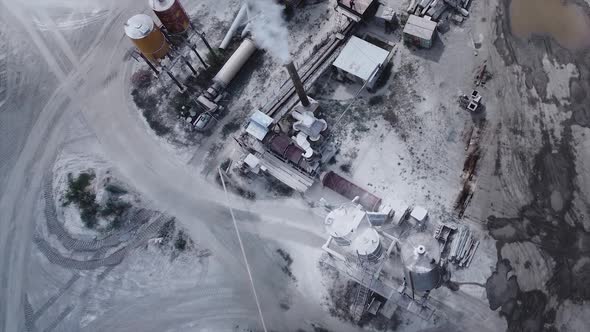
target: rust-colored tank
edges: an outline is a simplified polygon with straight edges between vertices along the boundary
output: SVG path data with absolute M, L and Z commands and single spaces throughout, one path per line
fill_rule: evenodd
M 184 33 L 189 28 L 190 20 L 186 12 L 178 0 L 149 0 L 149 3 L 153 11 L 170 34 L 177 34 Z
M 154 22 L 150 16 L 143 14 L 139 14 L 130 18 L 125 25 L 125 33 L 145 56 L 149 59 L 155 61 L 164 58 L 169 51 L 170 47 L 163 34 Z

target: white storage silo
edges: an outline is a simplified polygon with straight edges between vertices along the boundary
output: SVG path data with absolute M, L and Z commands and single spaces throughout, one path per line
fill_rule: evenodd
M 338 245 L 343 246 L 351 245 L 357 234 L 355 233 L 361 222 L 366 221 L 366 212 L 354 204 L 346 204 L 330 212 L 325 219 L 325 226 L 328 233 Z

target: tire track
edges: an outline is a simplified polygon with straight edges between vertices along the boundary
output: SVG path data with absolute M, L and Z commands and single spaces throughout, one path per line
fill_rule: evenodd
M 65 310 L 61 312 L 58 316 L 48 327 L 43 330 L 45 332 L 50 332 L 54 330 L 73 310 L 75 306 L 73 305 L 69 305 Z
M 130 244 L 116 251 L 112 254 L 103 258 L 94 258 L 87 260 L 81 260 L 65 257 L 51 246 L 38 232 L 34 234 L 33 241 L 41 253 L 52 263 L 68 269 L 83 270 L 91 270 L 105 266 L 114 266 L 120 264 L 125 257 L 127 253 L 155 235 L 165 223 L 173 218 L 165 216 L 160 216 L 153 222 L 144 227 L 138 231 L 135 238 L 131 240 Z
M 66 283 L 65 285 L 61 287 L 57 293 L 52 296 L 35 312 L 33 314 L 30 318 L 33 324 L 56 302 L 76 281 L 80 279 L 80 274 L 74 274 Z
M 25 323 L 25 327 L 26 331 L 31 332 L 36 330 L 33 318 L 32 318 L 34 314 L 34 310 L 31 305 L 29 301 L 27 293 L 24 293 L 23 300 L 24 307 Z

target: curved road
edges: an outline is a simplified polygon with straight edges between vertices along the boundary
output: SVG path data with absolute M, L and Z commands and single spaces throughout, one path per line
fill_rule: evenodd
M 2 23 L 18 27 L 20 33 L 9 36 L 14 44 L 22 37 L 34 44 L 34 48 L 28 51 L 37 53 L 45 62 L 40 67 L 47 68 L 55 82 L 53 95 L 43 103 L 38 115 L 26 115 L 36 120 L 33 125 L 18 133 L 26 138 L 19 151 L 13 154 L 12 165 L 0 177 L 2 184 L 0 195 L 0 297 L 4 301 L 0 310 L 1 330 L 16 331 L 23 327 L 23 295 L 26 285 L 26 274 L 35 223 L 33 211 L 38 204 L 44 181 L 43 176 L 51 168 L 62 143 L 67 135 L 69 119 L 79 112 L 83 115 L 89 130 L 93 132 L 101 144 L 106 159 L 110 160 L 126 178 L 127 182 L 136 188 L 159 209 L 177 217 L 191 232 L 196 241 L 211 249 L 225 272 L 219 282 L 232 286 L 242 296 L 231 301 L 241 308 L 225 316 L 233 321 L 241 321 L 251 325 L 255 308 L 249 289 L 225 202 L 225 197 L 218 187 L 199 177 L 200 172 L 179 161 L 147 132 L 137 112 L 130 107 L 128 86 L 131 62 L 123 60 L 130 45 L 122 33 L 122 25 L 130 14 L 147 10 L 143 1 L 102 1 L 98 6 L 110 13 L 86 53 L 79 58 L 51 18 L 42 13 L 47 9 L 28 7 L 28 0 L 22 3 L 7 1 L 0 3 Z M 284 238 L 294 241 L 288 230 L 290 223 L 303 240 L 321 243 L 321 220 L 298 201 L 245 202 L 238 197 L 232 196 L 236 209 L 251 212 L 243 214 L 252 218 L 243 222 L 280 224 L 284 226 Z M 278 304 L 274 292 L 273 274 L 265 272 L 265 266 L 253 266 L 257 288 L 262 295 L 263 309 L 277 311 Z M 12 70 L 23 71 L 30 81 L 41 80 L 34 64 Z M 205 322 L 218 314 L 220 308 L 211 305 L 208 312 L 199 311 L 193 322 L 201 318 Z M 285 330 L 285 322 L 276 317 L 271 324 L 273 329 Z M 33 16 L 49 30 L 40 31 L 33 23 Z M 253 242 L 248 245 L 250 254 L 262 246 Z M 2 132 L 1 140 L 6 140 L 12 133 Z M 32 93 L 25 98 L 35 100 L 40 97 Z M 311 233 L 303 228 L 303 224 L 316 231 Z M 273 236 L 278 240 L 282 234 L 273 231 Z M 45 6 L 52 6 L 59 1 L 51 0 Z M 1 107 L 19 107 L 14 104 L 6 104 Z M 90 1 L 79 1 L 80 7 Z M 136 313 L 146 309 L 136 308 Z M 260 264 L 270 263 L 261 259 Z

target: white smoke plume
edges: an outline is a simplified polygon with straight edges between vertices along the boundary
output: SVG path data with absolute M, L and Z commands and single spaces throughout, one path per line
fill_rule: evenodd
M 248 17 L 250 21 L 251 31 L 254 40 L 258 47 L 266 50 L 274 57 L 283 64 L 287 64 L 290 60 L 288 40 L 288 31 L 282 14 L 284 8 L 273 0 L 246 0 L 248 8 Z

